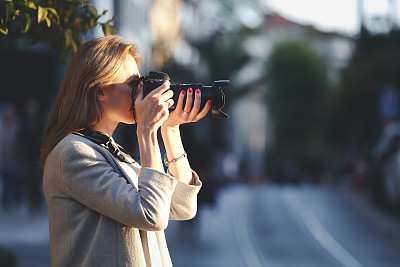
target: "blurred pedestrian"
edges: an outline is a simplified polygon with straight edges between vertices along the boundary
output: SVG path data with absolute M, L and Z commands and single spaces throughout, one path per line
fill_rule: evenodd
M 20 166 L 18 152 L 17 140 L 20 129 L 20 125 L 15 106 L 9 103 L 5 105 L 1 119 L 0 146 L 0 172 L 3 183 L 2 189 L 1 200 L 3 209 L 8 210 L 11 206 L 11 204 L 18 204 L 21 202 L 22 198 L 23 187 L 20 172 Z
M 133 44 L 127 43 L 121 37 L 108 36 L 92 40 L 81 46 L 69 63 L 59 91 L 58 96 L 45 132 L 42 147 L 41 161 L 44 166 L 44 191 L 49 211 L 51 255 L 52 266 L 172 266 L 163 230 L 167 227 L 169 219 L 186 220 L 195 216 L 197 208 L 196 202 L 201 183 L 197 175 L 192 170 L 182 143 L 179 128 L 180 124 L 194 122 L 204 117 L 210 109 L 210 103 L 200 111 L 201 91 L 190 90 L 180 92 L 175 111 L 168 112 L 173 102 L 169 82 L 164 83 L 144 97 L 138 68 L 139 56 Z M 137 134 L 139 145 L 141 166 L 120 146 L 111 138 L 119 122 L 130 124 L 137 123 Z M 157 135 L 160 128 L 166 151 L 165 162 L 169 169 L 164 172 Z
M 42 204 L 42 170 L 39 163 L 40 153 L 40 147 L 42 132 L 42 121 L 40 115 L 40 107 L 38 101 L 34 99 L 29 99 L 25 106 L 25 115 L 23 119 L 23 123 L 21 125 L 21 131 L 19 137 L 19 143 L 21 154 L 22 173 L 29 209 L 31 213 L 35 213 L 41 210 Z

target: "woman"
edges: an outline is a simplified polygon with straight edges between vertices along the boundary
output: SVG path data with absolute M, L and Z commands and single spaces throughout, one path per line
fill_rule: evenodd
M 194 217 L 197 209 L 197 195 L 202 185 L 198 177 L 191 169 L 180 136 L 179 125 L 196 121 L 204 117 L 210 109 L 210 102 L 200 111 L 201 91 L 188 89 L 187 93 L 181 91 L 175 111 L 169 112 L 168 108 L 173 104 L 172 94 L 167 81 L 144 98 L 141 84 L 134 100 L 134 110 L 130 111 L 132 100 L 132 86 L 139 77 L 139 56 L 133 44 L 126 43 L 120 36 L 108 36 L 87 42 L 76 52 L 68 66 L 59 91 L 57 99 L 45 132 L 42 147 L 41 161 L 44 166 L 44 190 L 49 212 L 51 252 L 52 266 L 172 266 L 163 230 L 167 227 L 169 219 L 176 220 L 186 220 Z M 111 137 L 119 122 L 130 124 L 137 123 L 137 132 L 141 161 L 141 167 L 113 141 Z M 167 153 L 165 159 L 168 170 L 165 174 L 157 139 L 157 130 L 160 129 Z

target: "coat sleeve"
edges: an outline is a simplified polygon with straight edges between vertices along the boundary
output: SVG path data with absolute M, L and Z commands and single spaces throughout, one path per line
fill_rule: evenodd
M 69 196 L 80 202 L 89 208 L 128 226 L 149 231 L 157 231 L 165 229 L 168 224 L 170 205 L 172 195 L 177 184 L 177 181 L 168 175 L 149 168 L 142 168 L 139 173 L 138 191 L 120 174 L 117 173 L 104 156 L 98 151 L 85 143 L 70 141 L 60 158 L 60 171 L 65 190 Z
M 178 182 L 174 191 L 172 197 L 171 203 L 170 220 L 188 220 L 194 218 L 197 212 L 197 196 L 201 188 L 202 184 L 197 174 L 193 170 L 192 172 L 193 178 L 195 182 L 194 185 L 190 185 L 180 182 Z

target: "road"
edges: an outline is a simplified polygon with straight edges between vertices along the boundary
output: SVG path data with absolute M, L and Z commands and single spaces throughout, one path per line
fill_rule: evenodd
M 399 222 L 371 208 L 366 199 L 356 195 L 324 187 L 308 186 L 284 186 L 271 185 L 259 187 L 233 186 L 221 192 L 217 207 L 200 209 L 199 217 L 196 226 L 191 233 L 187 223 L 171 222 L 166 236 L 170 241 L 170 252 L 175 266 L 240 267 L 279 267 L 298 266 L 351 267 L 371 266 L 400 267 L 400 226 Z
M 264 185 L 257 187 L 242 185 L 234 185 L 225 188 L 219 192 L 216 205 L 212 207 L 201 207 L 195 220 L 188 222 L 179 222 L 171 221 L 166 231 L 171 256 L 175 267 L 282 267 L 300 266 L 311 267 L 341 267 L 377 267 L 400 267 L 400 221 L 386 215 L 372 207 L 364 196 L 349 192 L 345 192 L 328 187 L 307 185 L 295 186 Z M 17 255 L 20 267 L 41 267 L 50 266 L 48 235 L 48 223 L 46 211 L 32 218 L 23 208 L 12 212 L 0 211 L 0 245 L 5 246 Z

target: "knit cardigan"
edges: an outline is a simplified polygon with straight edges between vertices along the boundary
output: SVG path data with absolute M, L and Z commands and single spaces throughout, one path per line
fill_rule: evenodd
M 164 231 L 168 224 L 168 220 L 185 220 L 193 218 L 197 211 L 197 195 L 201 187 L 201 183 L 197 175 L 193 172 L 195 185 L 187 185 L 164 173 L 148 168 L 141 168 L 137 163 L 129 165 L 138 177 L 129 177 L 117 160 L 107 150 L 83 137 L 74 135 L 68 135 L 58 143 L 49 155 L 44 166 L 44 179 L 43 186 L 49 214 L 49 224 L 52 266 L 114 266 L 155 266 L 151 259 L 152 250 L 158 250 L 163 266 L 172 266 L 165 238 Z M 157 242 L 149 243 L 148 232 L 154 232 Z M 132 178 L 138 179 L 138 186 L 133 185 Z

